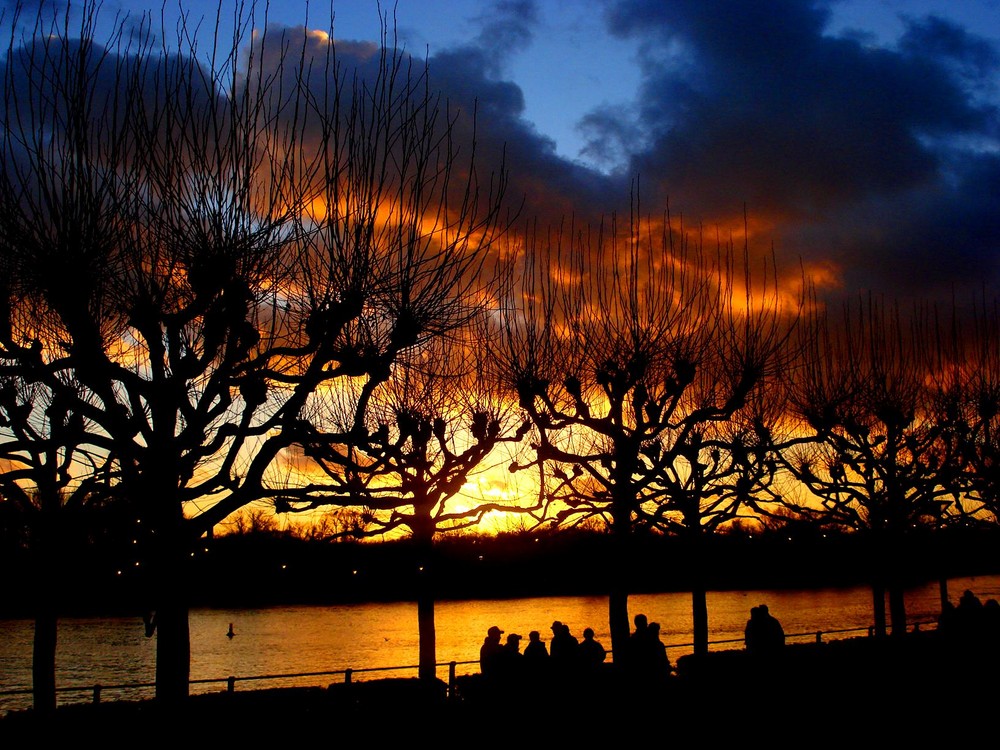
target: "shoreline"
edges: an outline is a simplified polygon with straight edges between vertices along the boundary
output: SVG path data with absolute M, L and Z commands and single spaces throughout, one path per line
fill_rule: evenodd
M 360 740 L 384 737 L 446 741 L 450 735 L 487 732 L 495 742 L 515 741 L 518 737 L 589 740 L 601 734 L 613 738 L 645 736 L 635 714 L 657 722 L 673 733 L 711 732 L 713 739 L 733 731 L 733 737 L 756 734 L 761 720 L 766 723 L 765 741 L 811 734 L 878 737 L 926 739 L 931 732 L 953 741 L 964 728 L 963 717 L 973 718 L 975 706 L 991 706 L 999 697 L 1000 650 L 995 633 L 986 638 L 951 638 L 930 630 L 898 637 L 846 639 L 817 644 L 789 644 L 774 660 L 762 661 L 739 649 L 679 658 L 674 674 L 660 685 L 624 683 L 611 666 L 600 679 L 518 684 L 495 692 L 470 689 L 482 676 L 469 675 L 456 679 L 457 696 L 449 699 L 444 682 L 424 683 L 415 678 L 393 678 L 306 688 L 277 688 L 191 695 L 181 706 L 170 707 L 146 700 L 64 705 L 46 718 L 29 709 L 12 712 L 0 719 L 0 737 L 30 739 L 119 738 L 133 744 L 140 731 L 192 742 L 258 740 L 265 736 L 293 738 L 294 732 L 320 726 L 332 740 Z

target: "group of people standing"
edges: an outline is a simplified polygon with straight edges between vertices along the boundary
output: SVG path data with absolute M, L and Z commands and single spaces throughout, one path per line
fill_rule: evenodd
M 656 683 L 665 680 L 670 674 L 672 670 L 665 646 L 660 637 L 660 623 L 650 622 L 645 614 L 638 614 L 633 618 L 634 629 L 629 638 L 625 664 L 627 673 L 635 680 L 647 683 Z
M 770 612 L 767 604 L 761 604 L 752 608 L 745 629 L 745 649 L 749 654 L 757 656 L 766 656 L 776 654 L 785 646 L 785 635 L 782 625 Z
M 566 623 L 556 620 L 551 625 L 552 636 L 547 647 L 538 630 L 531 630 L 528 635 L 528 642 L 521 651 L 522 635 L 510 632 L 503 641 L 504 631 L 497 626 L 490 627 L 480 650 L 480 672 L 487 677 L 510 677 L 522 672 L 538 673 L 542 670 L 558 673 L 565 673 L 593 669 L 605 661 L 607 652 L 603 645 L 594 639 L 594 630 L 588 627 L 583 632 L 582 640 L 577 638 Z
M 530 631 L 522 652 L 522 635 L 515 633 L 506 634 L 499 626 L 490 626 L 480 650 L 480 673 L 488 678 L 537 677 L 543 673 L 550 676 L 593 674 L 607 659 L 608 651 L 595 637 L 594 629 L 586 627 L 580 640 L 575 636 L 567 623 L 557 620 L 551 624 L 552 635 L 547 646 L 538 630 Z M 646 614 L 637 614 L 633 619 L 634 627 L 627 644 L 627 651 L 621 661 L 625 672 L 633 681 L 651 684 L 666 680 L 673 670 L 664 644 L 660 637 L 660 623 L 648 621 Z M 759 656 L 777 653 L 785 645 L 785 634 L 781 624 L 770 612 L 766 603 L 752 608 L 745 629 L 745 646 L 748 653 Z
M 994 598 L 988 598 L 985 603 L 971 590 L 965 589 L 957 605 L 946 601 L 938 622 L 938 631 L 949 637 L 984 637 L 995 638 L 1000 632 L 1000 603 Z
M 480 672 L 488 678 L 506 679 L 516 676 L 585 676 L 596 673 L 607 660 L 608 652 L 602 643 L 595 639 L 595 632 L 589 626 L 582 631 L 582 639 L 576 637 L 567 623 L 557 620 L 551 624 L 552 636 L 547 645 L 537 630 L 529 631 L 527 644 L 521 649 L 522 635 L 510 632 L 503 640 L 504 632 L 499 626 L 490 626 L 480 650 Z M 665 645 L 660 639 L 658 622 L 649 623 L 645 615 L 639 614 L 634 619 L 635 628 L 630 637 L 624 661 L 627 672 L 631 677 L 646 681 L 664 679 L 670 674 L 671 668 Z

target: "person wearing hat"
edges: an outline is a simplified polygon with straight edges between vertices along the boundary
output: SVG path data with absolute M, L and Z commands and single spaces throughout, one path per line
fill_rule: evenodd
M 498 660 L 501 658 L 504 647 L 501 643 L 501 636 L 504 631 L 497 626 L 491 626 L 480 650 L 480 667 L 481 673 L 485 676 L 490 676 L 495 675 Z
M 506 642 L 503 646 L 497 660 L 497 674 L 501 679 L 509 681 L 517 680 L 521 677 L 520 673 L 523 665 L 523 655 L 520 650 L 521 634 L 512 633 L 507 636 Z

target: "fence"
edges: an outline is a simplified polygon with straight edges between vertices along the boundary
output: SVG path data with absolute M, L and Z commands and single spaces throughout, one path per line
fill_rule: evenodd
M 222 677 L 191 680 L 189 685 L 225 684 L 228 692 L 235 692 L 237 682 L 274 681 L 319 677 L 342 677 L 344 683 L 351 684 L 356 675 L 379 672 L 417 672 L 419 665 L 396 666 L 293 673 Z M 111 685 L 93 685 L 57 687 L 56 693 L 90 693 L 92 702 L 100 703 L 103 690 L 127 691 L 154 688 L 155 682 L 136 682 Z M 861 627 L 844 629 L 786 634 L 786 641 L 814 641 L 820 644 L 827 636 L 841 636 L 854 633 L 865 633 L 869 638 L 874 636 L 874 627 Z M 454 697 L 458 666 L 474 665 L 478 668 L 477 660 L 442 662 L 435 666 L 448 668 L 448 696 Z M 709 647 L 743 643 L 743 638 L 709 641 Z M 24 689 L 0 691 L 0 696 L 31 695 L 32 689 Z M 665 644 L 668 650 L 693 649 L 694 643 Z M 925 625 L 936 626 L 936 621 L 914 622 L 911 629 L 916 633 Z

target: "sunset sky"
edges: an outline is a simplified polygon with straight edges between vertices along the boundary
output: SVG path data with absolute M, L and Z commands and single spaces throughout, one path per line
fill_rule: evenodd
M 657 214 L 665 208 L 712 239 L 741 233 L 745 206 L 752 245 L 760 252 L 774 250 L 787 276 L 799 275 L 800 263 L 826 293 L 853 295 L 868 288 L 899 298 L 944 299 L 998 282 L 1000 159 L 997 104 L 1000 100 L 1000 2 L 993 0 L 773 0 L 749 3 L 730 0 L 597 0 L 588 3 L 565 0 L 398 0 L 338 0 L 332 3 L 336 41 L 378 41 L 380 6 L 404 51 L 428 61 L 433 83 L 454 107 L 469 109 L 478 102 L 480 159 L 496 159 L 505 144 L 514 195 L 527 197 L 524 215 L 555 223 L 570 214 L 590 220 L 628 207 L 631 184 L 637 179 L 645 210 Z M 330 29 L 330 4 L 294 0 L 271 4 L 269 25 Z M 159 23 L 160 4 L 142 0 L 119 0 L 103 7 L 108 16 L 119 8 L 133 19 L 151 11 Z M 202 35 L 213 26 L 218 5 L 185 0 L 179 4 L 193 22 L 205 18 Z M 163 12 L 170 24 L 179 13 L 170 1 Z
M 788 274 L 798 274 L 800 261 L 828 292 L 852 294 L 870 288 L 898 297 L 943 298 L 998 281 L 996 257 L 1000 236 L 1000 161 L 997 105 L 1000 100 L 1000 3 L 990 0 L 776 0 L 758 3 L 706 0 L 569 2 L 565 0 L 426 1 L 400 0 L 394 9 L 399 45 L 416 57 L 428 56 L 432 80 L 456 107 L 480 106 L 480 153 L 490 159 L 506 144 L 514 194 L 527 196 L 525 213 L 552 222 L 569 215 L 594 217 L 627 207 L 631 182 L 638 176 L 644 208 L 658 214 L 666 205 L 689 226 L 703 225 L 707 236 L 740 232 L 745 205 L 755 248 L 774 251 Z M 334 27 L 336 40 L 378 40 L 379 18 L 374 0 L 336 0 Z M 281 2 L 270 9 L 270 24 L 330 28 L 327 3 Z M 216 5 L 182 2 L 190 17 L 214 19 Z M 131 15 L 161 6 L 138 0 L 119 0 Z
M 668 205 L 675 222 L 701 229 L 707 241 L 742 241 L 745 212 L 754 254 L 774 253 L 785 277 L 795 283 L 804 271 L 826 300 L 852 299 L 869 289 L 904 303 L 1000 292 L 1000 116 L 1000 0 L 770 0 L 764 3 L 729 0 L 606 0 L 591 2 L 560 0 L 401 0 L 395 5 L 368 0 L 338 0 L 330 5 L 291 1 L 256 10 L 257 27 L 332 30 L 340 61 L 364 60 L 380 37 L 380 8 L 400 49 L 428 63 L 432 88 L 441 91 L 449 106 L 467 112 L 478 107 L 478 165 L 486 172 L 505 151 L 512 201 L 524 197 L 523 220 L 595 222 L 613 212 L 626 213 L 636 181 L 644 212 L 659 215 Z M 209 48 L 220 6 L 191 0 L 162 7 L 168 35 L 183 11 L 202 51 Z M 120 0 L 102 6 L 103 19 L 127 14 L 126 29 L 150 13 L 159 30 L 161 6 L 148 0 Z M 224 46 L 230 37 L 232 6 L 223 6 L 218 34 Z M 474 495 L 498 491 L 500 481 L 488 471 Z M 525 488 L 509 488 L 510 474 L 501 470 L 504 491 L 527 495 Z M 43 0 L 45 9 L 66 7 Z

